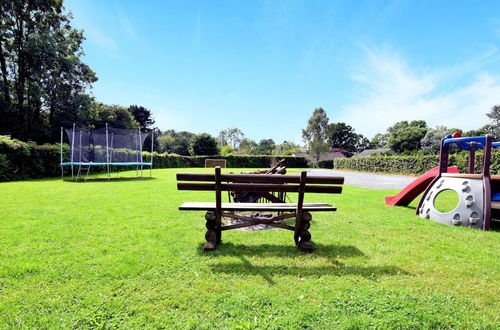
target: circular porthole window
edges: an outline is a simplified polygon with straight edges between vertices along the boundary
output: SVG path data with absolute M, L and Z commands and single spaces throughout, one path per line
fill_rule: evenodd
M 452 211 L 458 206 L 459 202 L 459 196 L 456 191 L 450 189 L 446 189 L 438 193 L 434 199 L 434 206 L 437 211 L 441 213 L 447 213 Z

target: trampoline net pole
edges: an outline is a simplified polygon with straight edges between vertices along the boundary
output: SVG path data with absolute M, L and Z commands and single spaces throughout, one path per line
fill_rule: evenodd
M 107 174 L 108 182 L 110 178 L 110 174 L 109 169 L 110 171 L 109 162 L 109 152 L 108 135 L 108 125 L 106 122 L 106 158 Z
M 142 161 L 143 163 L 142 154 L 142 139 L 140 127 L 139 126 L 138 133 L 138 139 L 140 151 L 138 155 L 139 158 L 140 156 L 140 162 L 141 178 L 143 177 L 143 166 Z
M 72 180 L 74 180 L 74 169 L 73 165 L 74 155 L 73 157 L 74 151 L 74 146 L 75 128 L 75 122 L 73 125 L 72 135 L 71 148 L 71 172 Z
M 82 131 L 80 128 L 79 133 L 79 158 L 78 160 L 79 166 L 77 178 L 78 181 L 78 177 L 79 179 L 82 163 Z
M 150 168 L 150 178 L 152 177 L 152 173 L 153 159 L 153 144 L 154 132 L 152 129 L 151 134 L 151 151 Z
M 60 163 L 62 180 L 64 180 L 64 169 L 62 165 L 63 161 L 63 127 L 61 126 L 60 143 Z

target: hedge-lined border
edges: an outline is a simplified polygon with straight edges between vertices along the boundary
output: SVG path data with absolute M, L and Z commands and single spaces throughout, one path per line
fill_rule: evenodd
M 370 172 L 392 173 L 403 174 L 420 175 L 431 169 L 439 164 L 439 155 L 427 155 L 405 156 L 396 156 L 381 156 L 357 157 L 333 160 L 332 165 L 334 169 L 343 169 Z M 464 173 L 467 171 L 468 157 L 468 152 L 460 152 L 449 155 L 449 166 L 458 166 L 459 170 Z M 500 173 L 500 153 L 495 151 L 492 155 L 492 164 L 490 168 L 490 174 L 496 174 Z M 475 170 L 477 174 L 481 172 L 483 154 L 480 150 L 476 155 L 475 160 Z
M 60 144 L 37 145 L 16 140 L 11 139 L 0 135 L 0 181 L 10 181 L 37 178 L 57 177 L 61 175 L 60 160 Z M 160 154 L 154 153 L 153 168 L 173 168 L 204 167 L 205 159 L 210 158 L 225 159 L 229 168 L 269 168 L 280 159 L 285 159 L 285 165 L 289 168 L 306 168 L 310 166 L 306 157 L 279 156 L 242 156 L 238 155 L 220 156 L 184 156 L 168 154 Z M 67 158 L 69 151 L 69 145 L 63 145 L 63 152 Z M 144 151 L 144 161 L 149 161 L 151 154 Z

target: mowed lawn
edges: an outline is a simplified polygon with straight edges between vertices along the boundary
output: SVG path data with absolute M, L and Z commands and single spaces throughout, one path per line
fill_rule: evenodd
M 235 230 L 223 233 L 223 243 L 217 251 L 202 253 L 205 229 L 204 212 L 181 212 L 176 209 L 183 201 L 214 201 L 214 193 L 176 191 L 175 173 L 181 171 L 211 171 L 203 169 L 164 169 L 153 171 L 154 180 L 75 183 L 55 179 L 0 183 L 0 328 L 115 328 L 339 328 L 376 327 L 421 328 L 498 328 L 500 304 L 500 233 L 445 226 L 414 216 L 414 207 L 386 207 L 382 197 L 398 192 L 393 190 L 371 190 L 346 185 L 341 195 L 306 194 L 305 202 L 330 202 L 339 208 L 336 213 L 314 213 L 311 231 L 316 250 L 313 254 L 303 254 L 293 245 L 293 233 L 285 230 L 269 230 L 253 232 Z

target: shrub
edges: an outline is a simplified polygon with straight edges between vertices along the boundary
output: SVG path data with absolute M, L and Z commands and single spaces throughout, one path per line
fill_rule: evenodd
M 35 145 L 31 143 L 27 143 L 4 136 L 0 136 L 0 181 L 7 181 L 33 178 L 54 177 L 60 175 L 60 144 L 55 144 Z M 218 157 L 216 158 L 226 159 L 228 167 L 239 168 L 266 168 L 270 167 L 280 159 L 285 158 L 285 163 L 288 168 L 308 168 L 307 159 L 302 157 L 278 156 L 250 156 L 228 155 L 226 156 L 212 156 L 209 158 Z M 160 154 L 154 153 L 153 166 L 156 168 L 204 167 L 205 160 L 209 156 L 182 156 L 175 154 Z M 63 144 L 63 160 L 68 161 L 69 149 L 69 145 Z M 149 162 L 151 155 L 149 152 L 143 152 L 143 158 L 145 162 Z M 114 152 L 121 153 L 130 151 L 124 150 L 115 150 Z M 118 170 L 126 170 L 131 168 L 125 167 L 119 167 Z
M 404 156 L 400 155 L 384 156 L 359 157 L 336 159 L 332 162 L 335 169 L 345 169 L 372 172 L 399 173 L 402 174 L 411 174 L 420 175 L 432 168 L 439 165 L 439 155 L 427 155 L 417 154 L 419 155 Z M 461 172 L 466 172 L 468 164 L 468 153 L 464 151 L 449 155 L 449 166 L 458 166 Z M 500 172 L 500 153 L 492 153 L 492 163 L 490 170 L 490 174 L 496 174 Z M 477 151 L 475 159 L 475 172 L 480 173 L 482 166 L 482 159 L 483 155 L 482 151 Z

